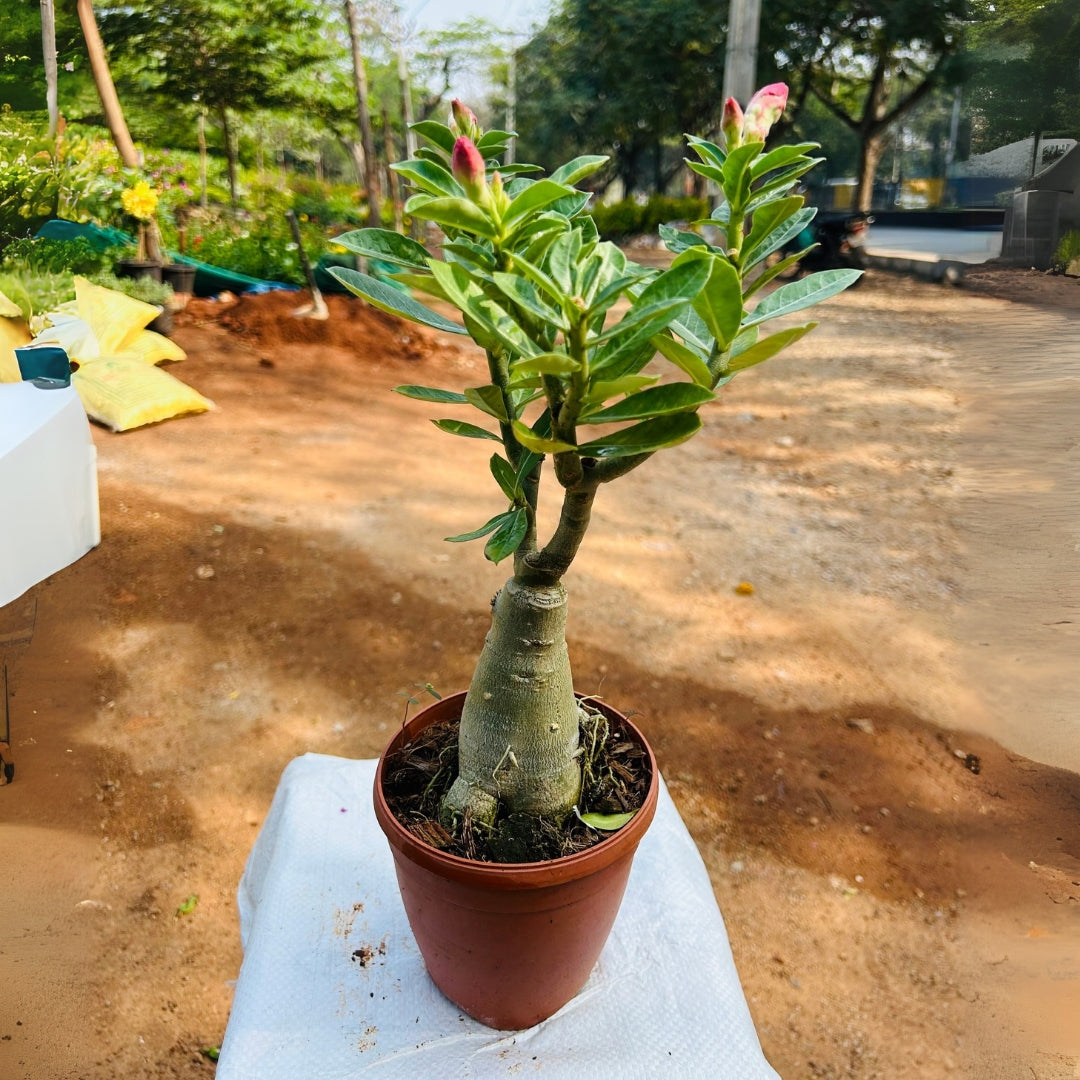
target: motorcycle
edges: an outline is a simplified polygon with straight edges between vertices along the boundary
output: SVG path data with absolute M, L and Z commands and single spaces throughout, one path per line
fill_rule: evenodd
M 811 272 L 833 269 L 866 269 L 865 249 L 873 217 L 865 212 L 842 214 L 820 214 L 800 233 L 780 250 L 781 257 L 786 257 L 812 245 L 816 245 L 799 263 L 782 276 L 794 279 Z

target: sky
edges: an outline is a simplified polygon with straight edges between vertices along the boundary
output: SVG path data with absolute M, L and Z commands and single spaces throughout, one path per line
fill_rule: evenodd
M 552 6 L 552 0 L 404 0 L 402 6 L 407 22 L 415 18 L 419 29 L 435 29 L 474 16 L 484 17 L 506 31 L 525 31 L 534 23 L 543 23 Z

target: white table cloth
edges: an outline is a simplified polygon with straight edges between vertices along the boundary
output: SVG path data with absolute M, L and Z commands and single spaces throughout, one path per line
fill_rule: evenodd
M 77 560 L 100 542 L 100 526 L 95 448 L 82 404 L 74 388 L 42 389 L 26 382 L 0 384 L 0 606 L 9 603 L 38 582 Z
M 288 765 L 241 879 L 239 901 L 244 959 L 216 1073 L 218 1080 L 341 1080 L 364 1076 L 410 1080 L 541 1076 L 550 1080 L 779 1080 L 761 1052 L 705 867 L 664 786 L 654 822 L 636 856 L 622 908 L 600 959 L 584 990 L 548 1021 L 521 1032 L 496 1032 L 467 1017 L 439 993 L 427 975 L 401 905 L 390 851 L 370 808 L 375 762 L 306 754 Z

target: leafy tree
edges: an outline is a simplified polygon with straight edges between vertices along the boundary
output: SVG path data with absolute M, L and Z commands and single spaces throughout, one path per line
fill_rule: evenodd
M 796 105 L 812 95 L 855 134 L 859 142 L 857 204 L 862 209 L 870 209 L 875 176 L 893 126 L 936 88 L 957 81 L 963 74 L 958 58 L 968 0 L 790 0 L 769 7 L 761 44 L 774 55 L 778 68 L 793 86 Z
M 971 66 L 970 101 L 975 114 L 974 137 L 978 149 L 984 150 L 1034 134 L 1050 131 L 1080 135 L 1080 73 L 1077 66 L 1080 56 L 1080 7 L 1072 0 L 973 0 L 975 19 L 971 34 Z
M 518 117 L 521 128 L 530 134 L 521 152 L 545 163 L 589 149 L 611 154 L 613 170 L 629 191 L 647 186 L 659 190 L 670 176 L 662 167 L 662 143 L 690 130 L 708 130 L 717 117 L 725 52 L 726 0 L 568 0 L 518 55 Z
M 220 127 L 229 166 L 230 189 L 236 201 L 236 149 L 230 114 L 262 107 L 299 107 L 308 104 L 295 93 L 296 74 L 328 62 L 322 10 L 308 0 L 291 0 L 288 4 L 265 0 L 137 0 L 119 5 L 112 0 L 101 11 L 101 33 L 113 54 L 128 61 L 123 72 L 127 86 L 161 98 L 182 109 L 203 108 L 215 117 Z
M 46 84 L 42 43 L 42 10 L 40 0 L 6 0 L 0 7 L 0 104 L 6 104 L 16 111 L 44 110 L 46 106 Z M 58 66 L 70 68 L 77 65 L 84 55 L 83 37 L 73 4 L 59 3 L 55 13 L 55 28 Z M 60 89 L 74 89 L 75 77 L 66 72 Z M 65 110 L 66 102 L 61 98 L 61 109 Z

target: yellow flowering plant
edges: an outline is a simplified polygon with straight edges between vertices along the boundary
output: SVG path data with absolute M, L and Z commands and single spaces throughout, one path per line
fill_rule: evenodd
M 135 219 L 137 226 L 137 260 L 142 261 L 148 260 L 148 233 L 156 227 L 156 214 L 159 198 L 158 192 L 146 180 L 139 180 L 131 187 L 124 190 L 121 195 L 121 203 L 125 212 Z

